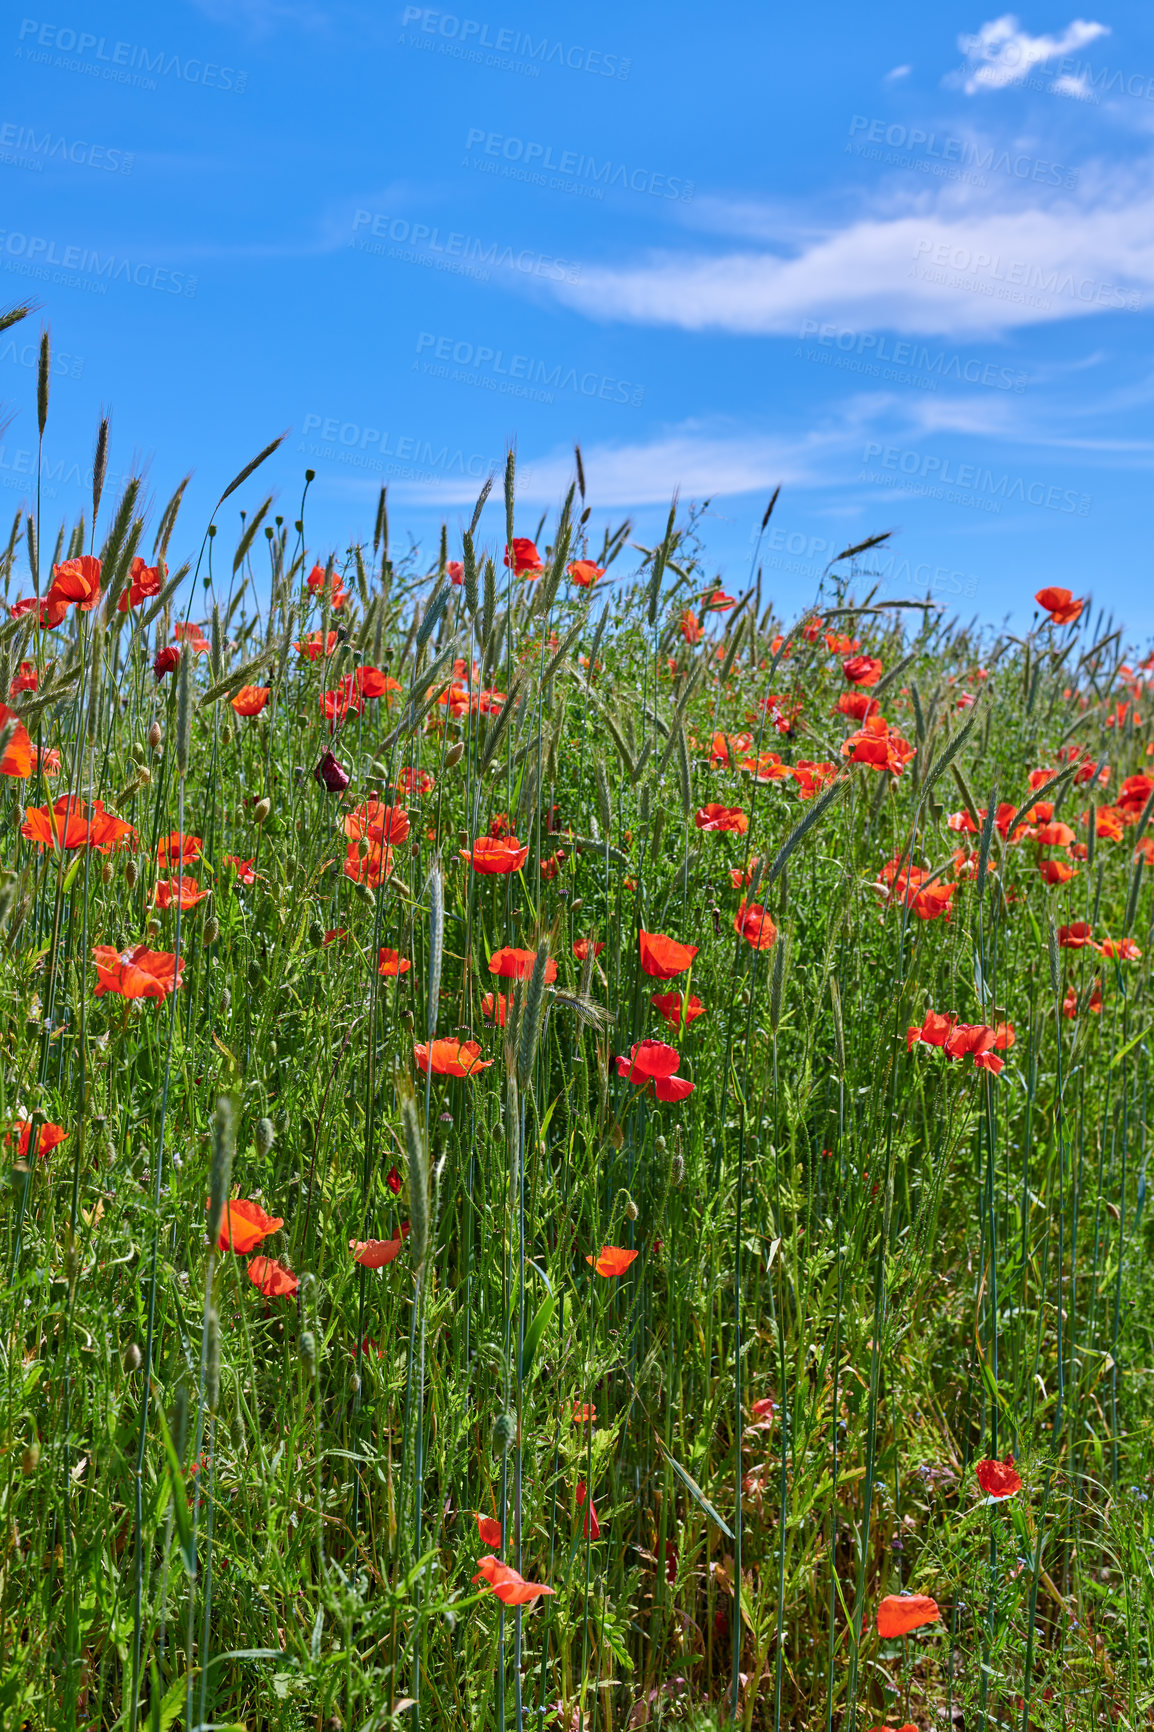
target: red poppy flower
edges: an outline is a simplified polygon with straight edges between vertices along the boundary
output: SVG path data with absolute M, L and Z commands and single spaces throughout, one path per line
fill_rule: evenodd
M 950 1032 L 943 1045 L 948 1058 L 955 1059 L 968 1055 L 976 1056 L 993 1050 L 996 1031 L 984 1025 L 969 1025 L 958 1022 Z
M 900 776 L 906 764 L 916 751 L 879 713 L 867 718 L 861 730 L 847 738 L 842 747 L 842 755 L 854 762 L 865 764 L 873 768 L 885 770 Z
M 597 1411 L 594 1405 L 587 1403 L 583 1404 L 578 1403 L 573 1406 L 570 1418 L 572 1424 L 578 1425 L 595 1424 L 597 1417 Z
M 156 566 L 148 567 L 142 557 L 138 556 L 132 560 L 129 582 L 121 592 L 118 603 L 118 611 L 123 612 L 139 607 L 145 599 L 159 595 L 167 571 L 162 561 Z
M 868 696 L 865 691 L 852 690 L 842 693 L 838 698 L 834 713 L 840 713 L 862 722 L 880 711 L 880 700 Z
M 1045 883 L 1051 886 L 1066 884 L 1077 874 L 1077 869 L 1070 862 L 1057 859 L 1042 859 L 1038 866 L 1039 873 Z
M 206 655 L 210 653 L 211 645 L 203 633 L 200 625 L 193 622 L 178 622 L 174 627 L 174 637 L 187 645 L 191 654 Z
M 234 855 L 225 855 L 223 863 L 235 872 L 238 882 L 245 885 L 251 885 L 256 882 L 255 859 L 246 860 Z
M 589 958 L 591 941 L 593 943 L 593 954 L 596 958 L 605 948 L 604 942 L 594 942 L 587 939 L 575 940 L 572 947 L 574 957 L 583 962 Z
M 8 694 L 14 698 L 24 691 L 37 692 L 39 678 L 37 669 L 34 662 L 27 660 L 22 660 L 18 672 L 11 682 Z
M 1125 779 L 1119 791 L 1115 805 L 1136 816 L 1141 811 L 1154 788 L 1154 776 L 1146 773 L 1138 773 Z
M 385 1182 L 394 1195 L 399 1195 L 403 1187 L 403 1182 L 395 1163 L 390 1169 L 386 1177 Z
M 648 932 L 642 929 L 639 936 L 641 966 L 644 972 L 652 977 L 665 980 L 673 978 L 690 968 L 699 948 L 683 944 L 663 934 Z
M 1079 1010 L 1079 995 L 1071 985 L 1063 1001 L 1062 1010 L 1063 1015 L 1069 1019 L 1076 1017 Z M 1093 1014 L 1101 1014 L 1102 1006 L 1102 994 L 1100 981 L 1095 981 L 1088 1002 L 1085 1007 Z
M 14 723 L 14 729 L 0 761 L 0 774 L 23 779 L 31 776 L 33 760 L 31 742 L 26 729 L 16 713 L 0 702 L 0 732 L 10 722 Z
M 593 1501 L 589 1498 L 584 1527 L 585 1536 L 595 1541 L 600 1538 L 601 1529 Z M 576 1490 L 576 1503 L 578 1508 L 584 1507 L 587 1497 L 587 1488 L 584 1480 L 579 1480 Z
M 167 838 L 163 838 L 158 842 L 157 857 L 158 866 L 171 869 L 179 863 L 187 865 L 197 861 L 201 856 L 203 845 L 202 839 L 198 836 L 171 832 Z
M 946 822 L 949 829 L 956 833 L 976 835 L 980 833 L 980 828 L 968 811 L 959 811 L 948 815 Z M 984 809 L 979 809 L 979 818 L 984 819 L 986 814 Z
M 589 560 L 578 560 L 570 563 L 567 568 L 567 574 L 571 580 L 579 586 L 587 588 L 592 587 L 604 574 L 604 569 Z
M 647 1039 L 633 1045 L 628 1058 L 620 1057 L 616 1060 L 618 1076 L 640 1086 L 652 1078 L 672 1076 L 679 1069 L 680 1057 L 674 1048 L 661 1041 Z
M 1016 1037 L 1014 1026 L 1007 1022 L 1001 1022 L 994 1027 L 994 1034 L 993 1049 L 997 1051 L 1009 1050 L 1016 1043 Z
M 280 1229 L 284 1225 L 283 1218 L 269 1217 L 257 1203 L 242 1198 L 227 1202 L 218 1239 L 218 1250 L 225 1251 L 231 1249 L 239 1255 L 246 1255 L 266 1237 Z
M 475 1518 L 480 1539 L 484 1544 L 490 1547 L 499 1547 L 502 1539 L 502 1531 L 500 1522 L 495 1519 L 476 1512 Z
M 389 847 L 382 847 L 381 842 L 369 842 L 367 853 L 362 857 L 360 851 L 361 843 L 349 842 L 347 846 L 344 874 L 354 881 L 364 883 L 376 889 L 390 877 L 394 867 L 393 850 Z
M 738 757 L 742 754 L 748 752 L 753 742 L 753 734 L 746 732 L 730 735 L 718 731 L 713 734 L 710 752 L 710 767 L 736 766 Z
M 1050 614 L 1051 622 L 1057 624 L 1073 623 L 1078 620 L 1085 606 L 1085 598 L 1075 599 L 1070 590 L 1059 587 L 1046 587 L 1035 593 L 1035 599 L 1039 606 Z
M 388 1265 L 399 1255 L 410 1232 L 409 1223 L 404 1223 L 393 1238 L 387 1240 L 349 1241 L 348 1245 L 356 1263 L 368 1268 L 380 1268 Z
M 744 834 L 748 831 L 749 823 L 748 816 L 739 808 L 726 806 L 716 803 L 709 803 L 696 812 L 695 823 L 699 830 L 710 832 L 729 832 Z
M 685 608 L 680 616 L 679 627 L 682 637 L 687 644 L 694 645 L 700 641 L 703 635 L 703 629 L 695 613 L 691 609 Z
M 364 665 L 356 670 L 353 677 L 357 689 L 364 700 L 371 701 L 385 697 L 387 704 L 391 704 L 393 694 L 402 689 L 401 684 L 397 679 L 372 666 Z
M 663 994 L 653 994 L 650 1002 L 673 1030 L 678 1030 L 682 1024 L 682 994 L 675 989 Z M 684 1022 L 686 1026 L 698 1017 L 705 1013 L 705 1007 L 697 996 L 693 995 L 689 1000 L 684 1012 Z
M 101 561 L 92 555 L 82 555 L 53 566 L 51 583 L 45 599 L 48 612 L 47 623 L 52 628 L 60 623 L 69 605 L 75 603 L 80 611 L 89 612 L 99 603 L 101 591 Z
M 995 1075 L 999 1074 L 1004 1067 L 1004 1062 L 996 1051 L 991 1050 L 974 1054 L 974 1066 L 988 1071 Z
M 837 778 L 838 772 L 837 767 L 834 763 L 826 761 L 818 762 L 799 760 L 793 768 L 793 776 L 797 784 L 799 800 L 808 800 Z
M 777 930 L 771 918 L 763 906 L 756 903 L 747 903 L 743 898 L 734 921 L 734 930 L 756 950 L 768 950 L 776 943 Z
M 435 786 L 435 780 L 430 772 L 406 767 L 400 773 L 397 783 L 398 788 L 410 796 L 420 796 L 432 792 Z
M 886 1596 L 879 1604 L 877 1612 L 877 1627 L 879 1636 L 888 1639 L 906 1635 L 916 1628 L 938 1621 L 940 1617 L 939 1607 L 932 1598 L 925 1595 L 904 1594 Z
M 163 910 L 179 905 L 182 910 L 187 911 L 210 896 L 211 891 L 207 889 L 202 890 L 195 879 L 184 875 L 181 879 L 159 880 L 154 891 L 153 905 Z
M 365 837 L 378 843 L 385 842 L 392 845 L 403 843 L 410 835 L 410 821 L 408 812 L 402 807 L 384 804 L 374 797 L 363 802 L 343 820 L 343 826 L 345 835 L 355 841 Z
M 484 1020 L 505 1028 L 508 1007 L 506 996 L 501 993 L 485 993 L 481 1001 L 481 1009 Z
M 907 1032 L 907 1052 L 919 1042 L 943 1048 L 956 1025 L 956 1018 L 949 1015 L 928 1011 L 921 1028 L 909 1028 Z
M 867 655 L 856 655 L 843 662 L 843 674 L 852 684 L 869 688 L 876 684 L 884 671 L 883 662 Z
M 471 851 L 461 849 L 460 857 L 470 863 L 474 871 L 481 875 L 509 874 L 520 870 L 528 856 L 528 846 L 521 847 L 515 836 L 502 837 L 480 837 L 473 844 Z
M 503 946 L 492 954 L 489 961 L 490 972 L 502 978 L 528 980 L 532 974 L 536 959 L 536 951 Z M 544 979 L 546 984 L 550 984 L 556 980 L 557 972 L 556 962 L 550 957 L 546 963 Z
M 414 1058 L 418 1068 L 427 1074 L 431 1071 L 435 1075 L 465 1078 L 488 1067 L 495 1061 L 482 1060 L 480 1043 L 469 1041 L 463 1043 L 453 1039 L 438 1039 L 427 1045 L 423 1043 L 414 1046 Z
M 405 973 L 411 968 L 410 959 L 403 957 L 394 949 L 387 947 L 381 947 L 379 951 L 379 959 L 378 974 L 383 977 L 396 977 Z
M 1068 847 L 1075 839 L 1075 832 L 1070 826 L 1061 821 L 1053 821 L 1040 824 L 1034 831 L 1033 840 L 1040 846 Z
M 596 1273 L 606 1278 L 614 1278 L 624 1274 L 639 1254 L 636 1250 L 627 1249 L 606 1244 L 595 1258 L 591 1253 L 586 1255 L 586 1262 L 595 1268 Z
M 74 797 L 63 796 L 50 806 L 26 808 L 20 835 L 37 843 L 38 847 L 66 851 L 87 846 L 106 854 L 136 835 L 133 826 L 105 811 L 102 802 L 97 800 L 87 807 Z
M 1023 1481 L 1013 1466 L 1013 1455 L 1009 1454 L 1003 1461 L 987 1459 L 978 1462 L 975 1471 L 979 1484 L 991 1501 L 999 1501 L 1013 1496 L 1022 1489 Z
M 547 1585 L 528 1581 L 516 1570 L 510 1566 L 500 1563 L 496 1557 L 488 1555 L 478 1559 L 478 1573 L 471 1579 L 474 1583 L 484 1580 L 503 1605 L 514 1606 L 528 1604 L 542 1595 L 553 1595 L 556 1591 Z
M 1108 938 L 1104 939 L 1097 947 L 1101 955 L 1107 959 L 1132 960 L 1140 960 L 1142 952 L 1134 940 L 1127 937 L 1118 942 Z
M 320 659 L 322 654 L 326 657 L 332 654 L 337 642 L 337 632 L 330 629 L 322 649 L 320 630 L 305 634 L 304 638 L 296 642 L 294 646 L 301 657 L 311 662 Z
M 176 646 L 168 646 L 163 648 L 157 653 L 153 665 L 153 671 L 156 678 L 162 678 L 175 670 L 179 665 L 181 650 Z
M 68 1134 L 61 1125 L 49 1122 L 40 1125 L 36 1137 L 36 1153 L 41 1158 L 46 1158 L 52 1149 L 64 1140 Z M 10 1145 L 14 1134 L 18 1133 L 18 1158 L 27 1160 L 33 1137 L 31 1121 L 19 1118 L 5 1140 Z
M 254 717 L 264 709 L 268 701 L 271 688 L 244 684 L 230 699 L 231 706 L 238 715 L 246 717 Z
M 1058 942 L 1061 947 L 1077 949 L 1089 946 L 1093 948 L 1092 926 L 1083 920 L 1058 927 Z
M 513 569 L 516 576 L 525 576 L 536 577 L 544 567 L 535 543 L 531 539 L 514 537 L 510 549 L 507 545 L 504 557 L 505 566 Z
M 127 999 L 167 997 L 182 983 L 180 977 L 186 964 L 183 958 L 178 961 L 172 953 L 156 953 L 141 944 L 123 954 L 114 946 L 97 946 L 92 949 L 98 977 L 94 995 L 117 994 Z
M 261 1256 L 252 1257 L 247 1266 L 248 1277 L 265 1297 L 288 1297 L 297 1291 L 300 1285 L 299 1279 L 279 1261 Z

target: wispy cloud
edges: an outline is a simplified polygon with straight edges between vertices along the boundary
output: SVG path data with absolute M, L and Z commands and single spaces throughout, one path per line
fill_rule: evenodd
M 1117 195 L 1113 203 L 1077 204 L 1070 200 L 1029 210 L 961 206 L 953 196 L 858 220 L 793 247 L 781 242 L 773 250 L 734 246 L 719 254 L 654 252 L 633 263 L 585 267 L 578 283 L 554 285 L 555 295 L 590 318 L 743 335 L 797 335 L 806 319 L 925 335 L 992 336 L 1021 327 L 1090 317 L 1107 311 L 1136 310 L 1154 287 L 1154 197 L 1136 186 Z
M 1024 81 L 1034 69 L 1081 49 L 1110 32 L 1109 25 L 1076 18 L 1058 35 L 1044 34 L 1035 37 L 1022 28 L 1017 15 L 1005 14 L 983 24 L 975 34 L 958 36 L 958 45 L 970 63 L 959 74 L 951 75 L 949 82 L 958 83 L 967 95 L 1006 89 Z

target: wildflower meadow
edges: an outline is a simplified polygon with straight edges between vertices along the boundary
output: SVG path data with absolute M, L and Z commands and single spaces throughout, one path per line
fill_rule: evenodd
M 1043 587 L 1025 633 L 959 620 L 931 598 L 884 589 L 870 566 L 885 529 L 831 561 L 809 609 L 781 618 L 759 566 L 718 574 L 702 507 L 674 503 L 655 546 L 597 508 L 576 449 L 569 492 L 539 519 L 519 502 L 515 456 L 429 550 L 395 539 L 386 492 L 355 546 L 314 544 L 308 484 L 276 441 L 230 478 L 207 525 L 136 478 L 110 489 L 107 421 L 95 431 L 91 506 L 73 523 L 22 507 L 3 546 L 0 640 L 0 1251 L 0 1725 L 13 1728 L 610 1732 L 664 1726 L 839 1732 L 1149 1727 L 1154 1716 L 1154 1223 L 1147 1205 L 1154 838 L 1153 656 L 1081 593 Z M 41 448 L 52 444 L 50 338 L 42 338 L 37 402 Z

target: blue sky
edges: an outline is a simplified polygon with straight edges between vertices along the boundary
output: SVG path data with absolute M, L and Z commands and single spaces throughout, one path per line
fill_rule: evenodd
M 641 543 L 659 534 L 671 494 L 713 501 L 702 529 L 712 561 L 732 589 L 746 579 L 756 524 L 775 485 L 783 490 L 762 554 L 765 586 L 786 615 L 811 600 L 822 565 L 843 547 L 884 529 L 895 532 L 881 571 L 889 594 L 926 594 L 988 621 L 1028 620 L 1033 590 L 1048 582 L 1088 591 L 1143 636 L 1154 630 L 1149 493 L 1154 314 L 1154 12 L 1134 2 L 1084 14 L 1050 4 L 1007 15 L 974 0 L 812 8 L 560 5 L 468 0 L 457 10 L 284 0 L 208 0 L 165 7 L 38 0 L 39 10 L 9 11 L 1 32 L 0 301 L 36 296 L 56 353 L 47 444 L 46 520 L 82 510 L 97 418 L 112 411 L 114 474 L 143 472 L 159 503 L 191 468 L 181 550 L 195 546 L 217 493 L 250 456 L 287 428 L 286 445 L 241 495 L 250 506 L 275 487 L 278 510 L 295 519 L 304 468 L 317 470 L 308 508 L 309 544 L 321 557 L 371 533 L 378 486 L 388 481 L 392 532 L 433 552 L 442 521 L 456 544 L 484 476 L 517 441 L 523 534 L 564 495 L 580 440 L 596 526 L 630 515 Z M 20 503 L 36 447 L 32 320 L 0 337 L 0 508 Z M 481 528 L 493 546 L 503 530 L 494 504 Z

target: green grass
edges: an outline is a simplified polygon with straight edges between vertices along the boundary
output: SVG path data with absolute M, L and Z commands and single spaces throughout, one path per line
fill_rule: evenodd
M 38 525 L 40 595 L 65 556 L 99 554 L 104 600 L 48 631 L 26 613 L 0 627 L 4 691 L 24 660 L 40 680 L 10 701 L 59 772 L 0 783 L 2 1125 L 56 1123 L 68 1133 L 45 1159 L 5 1149 L 0 1450 L 0 1719 L 5 1727 L 582 1727 L 727 1724 L 762 1728 L 1139 1726 L 1154 1709 L 1150 1220 L 1146 1200 L 1151 891 L 1133 864 L 1145 811 L 1076 863 L 1068 847 L 950 830 L 952 810 L 1029 804 L 1031 770 L 1108 763 L 1109 783 L 1059 782 L 1054 814 L 1087 843 L 1082 814 L 1151 766 L 1118 631 L 1094 614 L 1017 639 L 877 599 L 868 549 L 833 564 L 814 615 L 782 623 L 757 584 L 732 612 L 710 615 L 699 517 L 674 521 L 657 551 L 589 539 L 581 493 L 535 530 L 545 574 L 513 581 L 500 555 L 523 511 L 489 503 L 462 587 L 444 584 L 444 561 L 390 557 L 387 523 L 334 560 L 348 597 L 335 613 L 304 581 L 327 554 L 270 508 L 235 559 L 226 542 L 263 499 L 258 469 L 198 549 L 182 516 L 147 523 L 139 491 L 78 526 Z M 916 752 L 899 776 L 844 758 L 846 677 L 824 631 L 847 633 L 897 675 L 878 702 Z M 290 1297 L 264 1298 L 235 1252 L 209 1253 L 205 1200 L 230 1184 L 284 1224 L 256 1248 L 300 1281 Z M 102 801 L 135 829 L 115 851 L 42 849 L 20 833 L 26 810 L 72 794 Z M 93 947 L 145 941 L 184 960 L 181 990 L 158 1000 L 97 996 Z M 411 826 L 377 889 L 352 882 L 344 820 L 373 793 L 404 807 Z M 929 1010 L 1016 1030 L 999 1076 L 905 1037 Z M 744 750 L 838 766 L 829 801 L 709 760 L 715 733 L 752 735 Z M 668 1104 L 619 1077 L 613 1059 L 644 1037 L 670 1040 L 694 1092 Z M 477 1513 L 503 1522 L 503 1558 L 555 1594 L 508 1609 L 479 1581 Z M 178 869 L 212 896 L 181 913 L 153 909 L 158 842 L 175 831 L 202 839 L 201 857 Z M 957 885 L 949 917 L 924 920 L 879 878 L 899 855 Z M 478 1041 L 489 1067 L 463 1079 L 424 1076 L 412 1052 L 430 1033 Z M 518 872 L 481 877 L 459 855 L 503 813 L 528 854 Z M 735 930 L 738 873 L 755 854 L 777 944 L 757 952 Z M 904 1589 L 934 1596 L 942 1618 L 902 1640 L 878 1638 L 877 1602 Z M 330 729 L 321 695 L 363 665 L 400 685 Z M 112 603 L 137 552 L 155 564 L 158 530 L 176 586 L 122 613 Z M 639 968 L 640 928 L 698 947 L 691 972 L 662 983 Z M 1079 920 L 1146 953 L 1131 960 L 1048 944 L 1050 928 Z M 556 982 L 495 980 L 487 962 L 502 944 L 553 958 Z M 209 648 L 158 680 L 152 663 L 181 618 L 200 619 Z M 480 663 L 470 685 L 514 700 L 424 707 L 451 678 L 454 655 Z M 1024 1488 L 990 1507 L 973 1469 L 1012 1451 Z M 8 605 L 34 590 L 22 520 L 3 559 Z M 222 682 L 260 657 L 244 682 L 272 688 L 259 717 L 236 716 Z M 649 998 L 688 986 L 706 1013 L 672 1034 Z M 389 1238 L 411 1221 L 404 1250 L 379 1270 L 355 1263 L 348 1242 Z M 748 834 L 700 831 L 694 816 L 709 801 L 742 809 Z M 608 1243 L 638 1252 L 623 1276 L 599 1277 L 585 1260 Z M 563 575 L 583 555 L 609 567 L 602 599 Z M 994 867 L 982 890 L 951 859 L 960 843 Z M 333 655 L 308 662 L 293 643 L 340 627 Z M 331 793 L 312 774 L 330 748 L 351 780 Z M 482 995 L 507 992 L 506 1036 L 482 1017 Z M 1038 854 L 1078 865 L 1068 884 L 1043 883 Z M 376 973 L 382 945 L 411 961 L 400 977 Z M 678 629 L 690 603 L 708 628 L 695 646 Z M 428 792 L 397 793 L 402 771 L 429 773 Z M 574 958 L 577 938 L 605 943 L 594 965 Z M 254 861 L 255 882 L 239 884 L 228 856 Z

